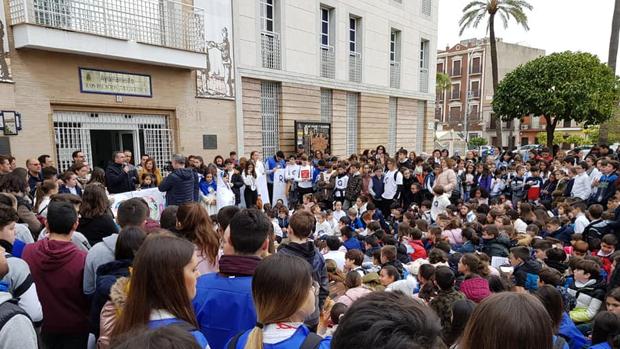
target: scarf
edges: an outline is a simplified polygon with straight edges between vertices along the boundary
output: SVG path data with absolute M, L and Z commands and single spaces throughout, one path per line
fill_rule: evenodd
M 219 273 L 232 276 L 252 276 L 258 264 L 261 260 L 261 258 L 254 256 L 222 255 L 219 260 Z

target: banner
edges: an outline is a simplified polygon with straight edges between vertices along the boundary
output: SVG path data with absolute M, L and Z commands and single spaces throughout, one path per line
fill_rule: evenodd
M 231 189 L 229 184 L 231 179 L 229 177 L 228 180 L 225 184 L 224 179 L 225 174 L 228 177 L 227 173 L 223 171 L 218 169 L 217 183 L 216 201 L 217 205 L 217 209 L 218 213 L 221 208 L 226 206 L 235 205 L 235 196 Z
M 284 206 L 288 206 L 286 189 L 287 185 L 285 175 L 285 169 L 279 169 L 274 172 L 273 194 L 273 198 L 274 206 L 279 199 L 283 200 Z
M 110 195 L 110 199 L 112 201 L 111 209 L 115 217 L 121 203 L 129 199 L 138 197 L 144 199 L 148 205 L 150 212 L 149 218 L 159 221 L 161 214 L 165 208 L 165 200 L 164 193 L 160 192 L 158 188 L 152 188 L 150 189 L 145 189 L 137 191 L 128 192 Z
M 263 204 L 270 203 L 270 199 L 268 190 L 266 173 L 265 175 L 264 173 L 258 177 L 257 180 L 257 187 L 258 193 L 261 197 Z

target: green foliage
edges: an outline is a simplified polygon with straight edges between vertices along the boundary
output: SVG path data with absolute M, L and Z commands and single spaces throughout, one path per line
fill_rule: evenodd
M 474 149 L 484 145 L 487 145 L 487 141 L 485 138 L 481 137 L 474 137 L 470 139 L 468 144 L 470 149 Z
M 436 87 L 438 92 L 443 92 L 449 89 L 451 85 L 451 80 L 449 75 L 447 74 L 438 72 L 436 75 Z
M 514 18 L 517 23 L 524 27 L 525 30 L 529 30 L 528 19 L 525 9 L 530 10 L 534 9 L 526 0 L 488 0 L 486 1 L 473 1 L 466 5 L 463 10 L 463 15 L 459 22 L 460 30 L 460 35 L 462 35 L 465 29 L 471 27 L 476 28 L 487 15 L 495 16 L 497 14 L 502 21 L 505 29 L 507 28 L 509 19 Z
M 592 139 L 586 135 L 586 137 L 579 135 L 574 134 L 570 135 L 563 133 L 559 132 L 555 132 L 553 139 L 553 144 L 561 145 L 565 143 L 577 146 L 595 144 L 596 142 Z M 537 134 L 538 144 L 547 144 L 548 138 L 546 132 L 540 132 Z

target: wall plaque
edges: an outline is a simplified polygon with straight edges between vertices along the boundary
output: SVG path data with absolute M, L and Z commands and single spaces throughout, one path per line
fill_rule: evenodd
M 152 88 L 151 77 L 146 75 L 122 72 L 108 71 L 86 68 L 79 68 L 80 90 L 83 93 L 91 93 L 117 95 L 145 97 L 152 97 Z

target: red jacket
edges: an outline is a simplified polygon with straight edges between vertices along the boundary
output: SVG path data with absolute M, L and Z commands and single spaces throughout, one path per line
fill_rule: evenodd
M 423 258 L 427 258 L 427 253 L 424 247 L 422 240 L 409 240 L 408 242 L 409 246 L 413 249 L 414 252 L 409 254 L 411 261 L 415 261 L 415 260 Z
M 83 278 L 85 261 L 87 253 L 80 250 L 71 242 L 44 239 L 32 244 L 28 244 L 24 250 L 22 257 L 29 265 L 33 279 L 37 287 L 37 293 L 43 309 L 43 317 L 42 332 L 56 334 L 87 334 L 89 330 L 88 314 L 89 310 L 89 304 L 83 292 Z

